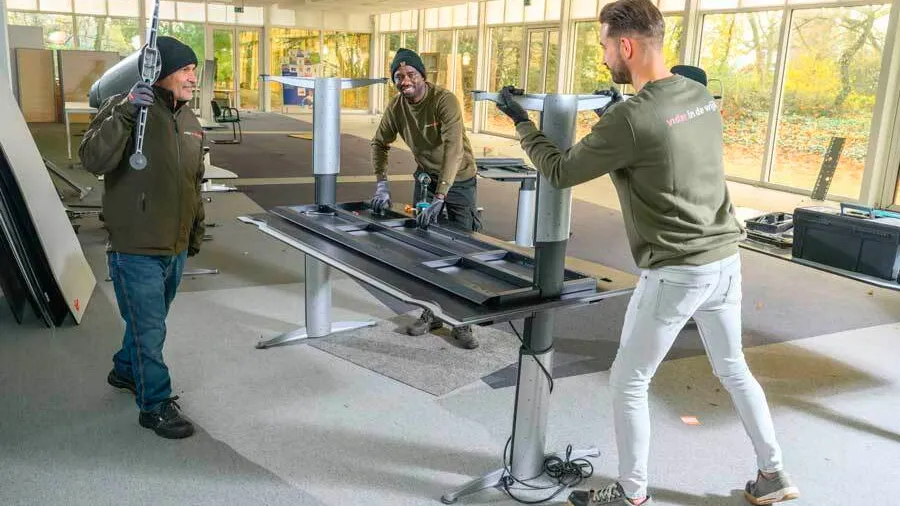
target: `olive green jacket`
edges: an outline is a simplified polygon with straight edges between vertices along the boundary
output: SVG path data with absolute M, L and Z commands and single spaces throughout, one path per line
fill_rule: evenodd
M 144 171 L 130 168 L 129 159 L 134 150 L 138 108 L 128 102 L 126 94 L 113 96 L 104 103 L 91 123 L 79 149 L 79 155 L 85 170 L 104 177 L 103 216 L 109 235 L 109 250 L 121 253 L 170 256 L 179 254 L 187 249 L 190 256 L 198 252 L 204 233 L 204 206 L 201 198 L 200 187 L 204 172 L 203 149 L 204 135 L 200 124 L 190 107 L 182 103 L 174 105 L 174 97 L 169 91 L 154 86 L 155 102 L 149 107 L 143 147 L 148 163 Z

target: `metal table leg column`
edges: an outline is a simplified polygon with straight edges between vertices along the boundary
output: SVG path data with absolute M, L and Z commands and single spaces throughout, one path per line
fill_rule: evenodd
M 518 196 L 515 243 L 520 246 L 532 247 L 534 240 L 535 214 L 536 192 L 536 181 L 533 179 L 523 179 L 520 184 Z
M 319 260 L 307 255 L 305 259 L 305 310 L 306 326 L 257 343 L 256 348 L 264 349 L 308 338 L 315 338 L 324 337 L 337 333 L 375 325 L 376 321 L 350 322 L 331 322 L 331 291 L 330 268 Z
M 552 311 L 543 311 L 526 318 L 523 339 L 525 345 L 520 350 L 509 472 L 516 480 L 525 481 L 542 476 L 545 457 L 546 430 L 550 399 L 550 375 L 552 367 L 554 315 Z M 560 190 L 553 188 L 543 176 L 539 176 L 537 191 L 537 212 L 535 216 L 535 253 L 534 284 L 547 299 L 561 294 L 565 265 L 565 253 L 570 228 L 571 208 L 571 189 Z M 578 104 L 576 96 L 550 94 L 543 98 L 542 130 L 559 147 L 565 149 L 572 145 Z M 494 472 L 442 497 L 443 503 L 454 503 L 460 496 L 493 486 L 501 485 L 506 470 Z M 570 457 L 599 456 L 598 449 L 575 450 Z

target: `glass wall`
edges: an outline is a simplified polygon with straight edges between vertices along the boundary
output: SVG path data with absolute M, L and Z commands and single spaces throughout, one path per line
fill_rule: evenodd
M 428 46 L 427 53 L 423 54 L 423 58 L 425 61 L 426 71 L 429 75 L 429 80 L 440 86 L 450 90 L 455 93 L 459 93 L 461 87 L 450 81 L 453 68 L 452 64 L 453 56 L 453 30 L 441 30 L 439 31 L 433 31 L 428 34 Z
M 302 72 L 309 66 L 320 63 L 320 54 L 321 48 L 319 31 L 283 28 L 271 28 L 270 32 L 270 72 L 274 75 L 284 75 L 283 72 L 291 72 L 290 66 L 294 64 L 303 65 L 295 69 Z M 299 90 L 295 87 L 283 86 L 279 83 L 270 83 L 271 106 L 273 110 L 281 109 L 285 103 L 285 95 L 289 97 L 289 104 L 299 104 L 298 95 L 305 94 L 305 90 Z
M 258 110 L 260 97 L 260 81 L 259 76 L 262 72 L 260 57 L 260 32 L 257 28 L 248 30 L 239 30 L 238 35 L 239 42 L 238 53 L 238 67 L 239 71 L 238 88 L 240 97 L 239 103 L 240 109 Z
M 231 107 L 235 107 L 234 92 L 234 34 L 233 29 L 229 28 L 223 29 L 214 29 L 212 34 L 213 42 L 213 58 L 216 64 L 216 74 L 214 80 L 214 85 L 213 94 L 215 99 Z
M 366 78 L 369 74 L 370 34 L 356 33 L 341 33 L 329 32 L 324 34 L 323 60 L 324 66 L 322 75 L 357 78 Z M 363 87 L 342 91 L 342 109 L 369 109 L 368 88 Z
M 8 24 L 12 25 L 33 26 L 38 26 L 43 27 L 43 31 L 45 48 L 50 49 L 75 49 L 75 29 L 73 15 L 44 14 L 23 12 L 8 11 Z
M 769 114 L 772 107 L 772 89 L 779 50 L 779 34 L 783 13 L 779 10 L 732 14 L 717 14 L 704 16 L 702 24 L 700 67 L 706 70 L 709 77 L 721 80 L 725 93 L 721 109 L 724 126 L 724 152 L 725 170 L 728 175 L 754 180 L 759 180 L 767 147 Z
M 81 16 L 75 16 L 74 21 L 75 31 L 77 35 L 78 49 L 97 51 L 114 51 L 123 56 L 127 56 L 137 50 L 140 46 L 140 31 L 137 18 L 124 18 Z
M 465 123 L 471 126 L 473 118 L 473 101 L 471 91 L 475 89 L 477 60 L 478 58 L 477 33 L 477 29 L 463 29 L 458 31 L 457 49 L 459 68 L 463 92 L 461 97 L 463 108 L 463 114 Z
M 865 6 L 794 10 L 790 27 L 790 39 L 783 98 L 777 126 L 777 135 L 770 181 L 807 190 L 813 189 L 825 153 L 833 137 L 844 137 L 846 141 L 830 187 L 830 193 L 855 199 L 859 197 L 866 156 L 890 8 L 889 4 Z
M 600 44 L 600 23 L 596 21 L 575 23 L 575 50 L 576 60 L 573 66 L 574 71 L 573 82 L 573 93 L 587 94 L 600 89 L 607 89 L 614 85 L 609 70 L 603 63 L 603 50 Z M 576 139 L 583 138 L 597 121 L 597 115 L 592 111 L 580 111 L 577 116 L 576 133 Z
M 521 26 L 494 27 L 490 31 L 490 43 L 491 53 L 490 68 L 488 77 L 489 89 L 498 90 L 504 86 L 509 85 L 521 86 L 523 31 Z M 506 135 L 515 135 L 515 129 L 513 123 L 495 107 L 486 107 L 486 121 L 485 130 L 492 133 L 498 133 Z

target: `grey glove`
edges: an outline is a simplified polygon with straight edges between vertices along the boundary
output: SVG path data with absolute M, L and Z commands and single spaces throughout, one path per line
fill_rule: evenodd
M 374 212 L 379 213 L 391 207 L 391 198 L 389 193 L 387 180 L 379 180 L 376 185 L 376 190 L 374 195 L 370 202 L 370 206 Z
M 522 91 L 512 86 L 506 86 L 500 90 L 497 106 L 498 109 L 512 119 L 516 125 L 524 121 L 529 121 L 530 119 L 527 112 L 513 99 L 513 95 L 521 95 Z
M 607 104 L 600 108 L 594 110 L 597 115 L 601 116 L 607 112 L 611 107 L 618 103 L 624 101 L 623 97 L 619 91 L 615 86 L 611 86 L 608 90 L 598 90 L 593 93 L 595 95 L 607 96 L 611 99 Z
M 147 107 L 153 104 L 154 100 L 154 93 L 151 85 L 142 81 L 139 81 L 132 87 L 127 97 L 128 102 L 137 107 Z
M 443 198 L 435 197 L 430 205 L 419 213 L 416 218 L 418 227 L 425 229 L 431 224 L 437 222 L 443 210 L 445 203 Z

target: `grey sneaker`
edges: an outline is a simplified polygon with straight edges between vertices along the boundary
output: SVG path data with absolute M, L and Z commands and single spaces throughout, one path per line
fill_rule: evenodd
M 479 342 L 475 339 L 470 325 L 465 325 L 467 326 L 456 327 L 451 330 L 451 337 L 459 341 L 460 345 L 461 346 L 466 349 L 474 349 L 479 347 Z
M 626 496 L 623 489 L 619 483 L 614 483 L 602 489 L 585 491 L 581 490 L 573 491 L 568 498 L 567 506 L 598 506 L 602 505 L 623 506 L 633 506 L 633 504 Z M 652 499 L 648 496 L 639 506 L 652 506 Z
M 431 331 L 433 331 L 441 328 L 442 324 L 440 320 L 435 319 L 433 313 L 429 310 L 425 309 L 422 313 L 419 318 L 406 328 L 407 335 L 415 336 L 419 336 Z
M 762 473 L 758 473 L 757 480 L 748 482 L 744 492 L 746 498 L 751 504 L 758 505 L 766 505 L 795 499 L 799 497 L 799 489 L 793 485 L 790 479 L 786 473 L 782 471 L 778 471 L 775 477 L 770 479 L 765 477 Z

